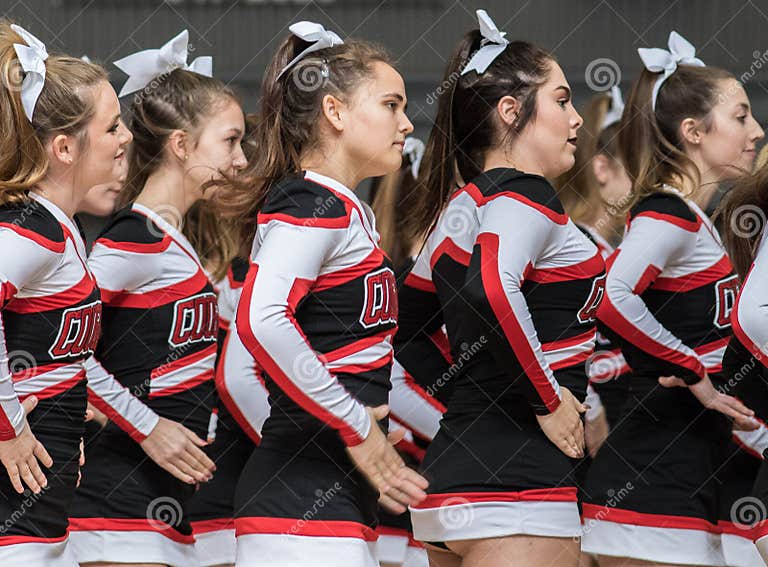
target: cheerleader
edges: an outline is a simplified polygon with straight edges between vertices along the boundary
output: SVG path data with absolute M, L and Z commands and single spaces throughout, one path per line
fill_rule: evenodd
M 526 42 L 509 42 L 483 10 L 477 10 L 480 28 L 464 35 L 444 72 L 451 88 L 441 95 L 424 162 L 426 177 L 421 206 L 414 207 L 410 225 L 415 234 L 435 226 L 405 283 L 400 305 L 403 312 L 420 312 L 425 323 L 443 317 L 454 363 L 442 380 L 453 387 L 438 433 L 427 450 L 422 469 L 430 484 L 427 500 L 410 508 L 415 538 L 427 543 L 431 561 L 437 565 L 577 565 L 579 558 L 578 537 L 581 532 L 573 467 L 584 454 L 582 407 L 587 381 L 583 365 L 595 346 L 594 314 L 602 292 L 604 263 L 595 245 L 569 220 L 549 181 L 572 167 L 581 118 L 571 104 L 571 91 L 562 70 L 549 53 Z M 411 371 L 399 352 L 411 337 L 398 333 L 395 344 L 397 359 Z
M 85 360 L 92 354 L 99 335 L 101 305 L 94 277 L 85 263 L 85 245 L 73 218 L 90 187 L 116 181 L 124 170 L 125 152 L 132 136 L 120 120 L 119 102 L 103 68 L 64 55 L 48 54 L 45 45 L 23 28 L 5 21 L 0 22 L 0 69 L 3 75 L 0 108 L 5 143 L 0 162 L 0 237 L 4 258 L 0 272 L 0 351 L 0 458 L 8 474 L 0 482 L 0 561 L 5 565 L 72 567 L 78 564 L 68 546 L 68 514 L 78 478 L 78 465 L 86 404 Z
M 417 186 L 419 170 L 425 149 L 424 142 L 409 136 L 405 141 L 402 164 L 399 170 L 376 180 L 372 188 L 372 207 L 376 220 L 376 227 L 380 236 L 380 245 L 393 263 L 398 284 L 408 274 L 424 242 L 424 235 L 410 239 L 405 233 L 405 216 Z M 390 416 L 390 427 L 405 428 L 406 436 L 396 447 L 403 458 L 409 465 L 417 467 L 423 458 L 425 448 L 439 429 L 439 421 L 446 408 L 420 384 L 395 360 L 393 364 L 391 377 L 392 387 L 389 398 Z M 379 561 L 382 567 L 427 567 L 428 559 L 422 544 L 413 538 L 410 516 L 407 512 L 399 515 L 392 514 L 380 507 L 379 516 L 377 551 Z M 402 312 L 399 316 L 399 327 L 409 318 Z M 444 372 L 450 361 L 442 358 L 444 365 L 437 376 Z M 444 335 L 441 328 L 435 336 L 442 335 L 445 343 Z M 423 381 L 427 383 L 435 376 L 429 376 Z
M 276 567 L 304 565 L 309 557 L 314 566 L 375 566 L 376 499 L 398 514 L 424 497 L 425 481 L 403 463 L 392 446 L 398 436 L 387 438 L 378 422 L 385 418 L 392 355 L 391 338 L 397 323 L 395 277 L 388 260 L 377 244 L 372 216 L 352 190 L 365 178 L 385 174 L 400 167 L 405 136 L 413 129 L 404 112 L 406 99 L 402 80 L 381 48 L 360 40 L 343 40 L 317 23 L 300 22 L 289 27 L 293 34 L 282 43 L 266 71 L 262 89 L 257 158 L 249 166 L 248 182 L 237 187 L 228 205 L 251 218 L 258 211 L 258 229 L 251 253 L 251 267 L 242 291 L 236 318 L 239 336 L 263 371 L 272 410 L 262 429 L 262 439 L 242 473 L 235 497 L 238 566 L 271 564 Z
M 754 430 L 753 412 L 715 387 L 723 385 L 722 358 L 731 333 L 730 314 L 738 282 L 715 228 L 703 211 L 719 183 L 750 167 L 763 132 L 752 117 L 747 96 L 732 74 L 707 66 L 695 57 L 695 48 L 675 32 L 670 33 L 669 49 L 639 49 L 645 68 L 633 86 L 620 128 L 619 141 L 622 160 L 634 184 L 626 236 L 610 259 L 605 295 L 598 313 L 600 320 L 621 337 L 625 356 L 633 372 L 627 409 L 590 468 L 585 489 L 583 550 L 600 555 L 600 566 L 661 564 L 735 565 L 724 555 L 719 526 L 719 475 L 731 434 L 730 418 L 740 427 Z
M 221 175 L 231 176 L 246 164 L 240 144 L 244 129 L 243 114 L 234 92 L 212 77 L 210 58 L 199 58 L 187 66 L 187 35 L 185 31 L 158 50 L 146 50 L 115 63 L 130 75 L 120 94 L 141 90 L 131 105 L 131 128 L 135 137 L 130 155 L 127 182 L 120 198 L 125 207 L 98 238 L 88 262 L 101 288 L 105 307 L 101 336 L 90 375 L 113 374 L 154 417 L 154 426 L 149 428 L 97 390 L 93 404 L 111 419 L 89 449 L 81 486 L 74 502 L 71 523 L 73 547 L 80 563 L 136 563 L 184 566 L 197 563 L 186 507 L 196 483 L 209 480 L 215 467 L 203 451 L 213 400 L 213 376 L 218 322 L 216 298 L 197 251 L 182 232 L 185 215 L 195 203 L 206 197 L 205 188 Z M 208 222 L 211 231 L 219 225 Z M 206 250 L 207 258 L 218 256 Z
M 579 134 L 580 139 L 575 155 L 575 166 L 557 179 L 558 195 L 566 212 L 597 246 L 604 259 L 608 258 L 623 235 L 623 219 L 620 213 L 628 202 L 631 182 L 618 155 L 618 126 L 624 107 L 622 96 L 618 86 L 613 86 L 609 93 L 592 96 L 583 113 L 584 123 Z M 588 452 L 593 458 L 605 439 L 609 429 L 618 419 L 627 395 L 628 368 L 618 345 L 613 342 L 605 328 L 601 328 L 596 340 L 596 350 L 587 363 L 589 382 L 587 390 L 585 435 Z

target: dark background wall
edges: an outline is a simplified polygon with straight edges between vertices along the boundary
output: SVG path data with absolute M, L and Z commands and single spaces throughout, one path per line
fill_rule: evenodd
M 137 50 L 157 47 L 187 27 L 194 55 L 213 55 L 215 75 L 236 85 L 244 96 L 247 110 L 256 109 L 261 72 L 290 23 L 304 19 L 319 21 L 343 37 L 353 35 L 385 43 L 395 57 L 407 83 L 410 114 L 419 136 L 426 136 L 435 106 L 431 95 L 439 83 L 444 63 L 460 35 L 476 25 L 475 9 L 485 8 L 508 37 L 533 41 L 555 52 L 574 90 L 577 106 L 593 92 L 584 74 L 588 67 L 607 70 L 613 76 L 620 75 L 621 85 L 626 88 L 640 69 L 637 47 L 665 46 L 669 31 L 675 29 L 698 47 L 698 54 L 707 64 L 725 67 L 744 80 L 758 119 L 765 127 L 768 122 L 768 0 L 600 0 L 540 1 L 400 0 L 326 0 L 315 2 L 280 0 L 48 0 L 1 0 L 0 13 L 17 20 L 54 49 L 108 63 Z M 116 68 L 111 76 L 117 85 L 125 78 Z M 596 60 L 609 58 L 608 68 Z

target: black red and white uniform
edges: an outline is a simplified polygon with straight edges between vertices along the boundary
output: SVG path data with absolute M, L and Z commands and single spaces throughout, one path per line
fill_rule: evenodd
M 597 249 L 566 215 L 553 187 L 544 178 L 500 167 L 483 173 L 452 196 L 406 281 L 401 297 L 405 310 L 421 310 L 424 322 L 434 321 L 441 310 L 451 347 L 453 364 L 446 374 L 433 377 L 444 389 L 447 382 L 453 387 L 439 431 L 426 451 L 422 472 L 430 482 L 427 499 L 410 510 L 416 539 L 442 546 L 447 541 L 499 537 L 517 534 L 576 537 L 581 533 L 573 468 L 577 462 L 564 455 L 543 433 L 535 416 L 552 413 L 561 403 L 561 385 L 568 388 L 583 401 L 587 384 L 585 363 L 595 347 L 595 315 L 604 287 L 604 262 Z M 398 333 L 396 340 L 397 360 L 415 375 L 400 353 L 411 337 Z
M 589 380 L 585 402 L 589 407 L 585 415 L 588 421 L 594 419 L 601 411 L 605 412 L 609 426 L 617 423 L 627 398 L 630 369 L 625 360 L 619 345 L 608 329 L 598 323 L 595 351 L 588 361 L 587 366 L 587 372 Z M 614 250 L 613 246 L 592 227 L 587 225 L 577 225 L 596 245 L 603 259 L 607 261 Z
M 733 354 L 730 377 L 738 383 L 740 397 L 756 412 L 756 417 L 761 424 L 759 429 L 751 432 L 735 431 L 738 441 L 753 457 L 762 457 L 768 447 L 768 430 L 765 425 L 768 420 L 768 313 L 765 299 L 768 276 L 768 231 L 764 230 L 752 265 L 741 287 L 731 318 L 734 333 L 729 354 Z M 732 505 L 732 520 L 742 532 L 745 526 L 757 521 L 750 534 L 754 541 L 764 539 L 768 534 L 768 467 L 763 459 L 754 484 L 754 495 L 758 500 L 743 498 Z
M 243 471 L 235 498 L 238 566 L 304 564 L 310 556 L 314 566 L 352 565 L 374 566 L 377 493 L 352 464 L 345 449 L 363 441 L 373 426 L 365 407 L 387 404 L 393 352 L 391 342 L 397 323 L 397 302 L 395 276 L 388 260 L 379 247 L 372 214 L 349 188 L 330 178 L 307 170 L 303 175 L 286 178 L 273 186 L 259 215 L 249 271 L 237 311 L 237 327 L 240 337 L 263 371 L 272 410 L 262 429 L 262 440 Z
M 219 350 L 215 374 L 218 402 L 215 412 L 214 439 L 208 454 L 217 466 L 213 479 L 201 486 L 190 501 L 189 512 L 200 567 L 235 564 L 236 544 L 234 524 L 234 492 L 241 473 L 254 448 L 260 441 L 261 426 L 269 414 L 268 394 L 253 358 L 239 339 L 234 322 L 234 315 L 249 265 L 247 261 L 239 258 L 234 260 L 223 280 L 216 285 L 219 316 Z
M 585 489 L 583 551 L 667 563 L 723 565 L 725 560 L 718 522 L 719 502 L 718 476 L 731 436 L 731 425 L 720 413 L 705 409 L 687 388 L 663 388 L 658 383 L 659 376 L 678 376 L 691 385 L 708 373 L 715 387 L 723 383 L 722 359 L 731 335 L 730 315 L 738 287 L 738 281 L 712 222 L 692 201 L 682 198 L 675 189 L 666 188 L 643 199 L 631 209 L 626 236 L 608 262 L 606 293 L 598 313 L 600 320 L 622 338 L 622 351 L 632 371 L 627 409 L 591 465 Z
M 19 495 L 13 488 L 4 468 L 0 477 L 0 565 L 71 567 L 78 565 L 68 541 L 68 517 L 78 475 L 79 446 L 84 427 L 84 416 L 87 398 L 85 360 L 94 352 L 101 320 L 101 304 L 95 279 L 85 263 L 85 244 L 73 220 L 53 203 L 31 192 L 27 203 L 0 207 L 0 247 L 3 251 L 0 273 L 0 439 L 6 441 L 16 438 L 25 428 L 24 412 L 20 402 L 32 394 L 41 401 L 27 419 L 33 433 L 53 458 L 53 467 L 45 471 L 48 484 L 38 496 L 27 490 Z
M 133 395 L 156 415 L 181 423 L 205 440 L 214 399 L 214 366 L 216 355 L 218 321 L 216 295 L 190 242 L 174 227 L 149 208 L 136 204 L 121 212 L 96 241 L 88 261 L 103 294 L 102 334 L 95 357 L 100 372 L 114 375 Z M 72 542 L 79 562 L 138 562 L 184 566 L 196 563 L 193 536 L 185 508 L 196 487 L 179 481 L 146 456 L 139 444 L 148 432 L 140 426 L 141 416 L 131 412 L 124 413 L 97 400 L 93 401 L 111 420 L 87 449 L 82 483 L 77 492 L 71 515 Z

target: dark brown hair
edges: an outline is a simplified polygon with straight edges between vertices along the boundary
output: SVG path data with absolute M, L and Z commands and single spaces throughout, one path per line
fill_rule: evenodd
M 755 173 L 740 177 L 722 199 L 715 214 L 716 220 L 724 227 L 723 234 L 724 244 L 734 268 L 743 281 L 754 260 L 768 216 L 768 164 L 759 164 Z
M 471 57 L 481 46 L 482 37 L 479 30 L 472 30 L 463 37 L 456 48 L 447 66 L 439 90 L 437 113 L 422 163 L 420 181 L 415 190 L 408 198 L 407 233 L 413 237 L 423 234 L 430 229 L 457 187 L 482 173 L 485 153 L 492 148 L 509 141 L 531 121 L 536 117 L 536 92 L 549 76 L 549 63 L 555 59 L 550 53 L 527 42 L 512 41 L 482 74 L 472 71 L 464 75 L 460 74 Z M 499 132 L 494 120 L 497 101 L 505 96 L 514 96 L 521 104 L 521 110 L 515 124 L 504 132 Z
M 175 130 L 185 130 L 195 141 L 195 131 L 209 118 L 228 101 L 240 102 L 234 91 L 219 80 L 182 69 L 176 69 L 153 80 L 151 84 L 135 94 L 130 109 L 129 127 L 134 137 L 129 154 L 129 164 L 126 184 L 119 197 L 119 206 L 124 207 L 135 201 L 143 189 L 147 180 L 160 166 L 165 158 L 165 148 L 170 134 Z M 181 230 L 195 248 L 203 264 L 217 281 L 224 276 L 229 264 L 237 251 L 235 224 L 221 221 L 209 202 L 200 201 L 191 206 L 183 220 Z
M 74 57 L 51 53 L 45 62 L 46 72 L 45 82 L 36 104 L 31 123 L 26 115 L 21 100 L 21 84 L 25 75 L 13 46 L 15 43 L 26 45 L 25 41 L 11 28 L 12 22 L 0 19 L 0 126 L 2 141 L 0 145 L 0 205 L 19 203 L 26 200 L 28 190 L 37 184 L 47 175 L 49 164 L 45 143 L 53 136 L 59 133 L 78 137 L 80 144 L 87 144 L 86 126 L 95 114 L 93 88 L 103 81 L 108 81 L 107 73 L 101 66 L 86 62 Z
M 652 106 L 652 92 L 659 74 L 643 69 L 639 77 L 632 86 L 619 129 L 619 146 L 620 156 L 633 183 L 633 198 L 630 206 L 646 196 L 661 189 L 662 184 L 680 183 L 687 178 L 695 188 L 700 185 L 700 175 L 694 163 L 686 154 L 679 133 L 679 126 L 685 118 L 701 119 L 706 129 L 711 128 L 710 112 L 718 102 L 720 81 L 733 78 L 732 74 L 719 68 L 679 65 L 674 73 L 668 77 L 659 90 L 655 112 Z
M 329 93 L 342 100 L 349 99 L 361 82 L 372 76 L 374 62 L 390 63 L 389 55 L 381 46 L 365 41 L 347 38 L 343 44 L 312 52 L 289 69 L 278 79 L 279 72 L 310 44 L 292 34 L 280 45 L 266 70 L 261 89 L 261 105 L 254 138 L 258 150 L 239 180 L 230 180 L 228 187 L 217 194 L 217 203 L 225 216 L 246 220 L 254 218 L 273 185 L 284 177 L 301 172 L 301 157 L 319 144 L 316 125 L 321 112 L 322 98 Z

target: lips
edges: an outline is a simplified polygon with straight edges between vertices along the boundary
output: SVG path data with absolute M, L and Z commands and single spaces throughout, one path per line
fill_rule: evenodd
M 578 137 L 575 136 L 571 138 L 568 138 L 567 142 L 570 144 L 572 144 L 574 147 L 577 146 Z

